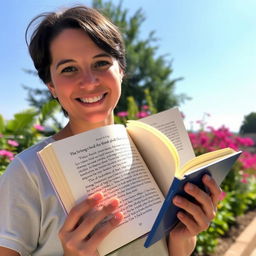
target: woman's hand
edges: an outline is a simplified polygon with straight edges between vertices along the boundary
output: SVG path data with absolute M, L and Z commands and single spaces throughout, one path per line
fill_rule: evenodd
M 177 225 L 171 232 L 169 238 L 169 251 L 170 255 L 175 256 L 186 256 L 191 255 L 196 245 L 196 235 L 205 230 L 209 227 L 211 220 L 215 218 L 218 203 L 220 198 L 221 190 L 212 177 L 208 175 L 204 175 L 203 179 L 203 183 L 209 188 L 210 193 L 208 194 L 191 183 L 187 183 L 185 186 L 185 192 L 195 198 L 196 202 L 191 202 L 183 197 L 177 196 L 173 199 L 174 204 L 185 211 L 178 212 L 177 216 L 180 221 Z
M 64 256 L 79 256 L 83 255 L 90 256 L 94 256 L 98 255 L 97 248 L 102 241 L 113 229 L 119 225 L 123 218 L 123 213 L 116 211 L 118 212 L 112 213 L 118 209 L 119 203 L 118 199 L 113 198 L 108 204 L 102 207 L 98 207 L 99 203 L 103 200 L 103 196 L 101 193 L 97 193 L 87 199 L 74 207 L 70 212 L 64 224 L 59 233 L 59 235 L 64 251 Z M 88 236 L 97 224 L 109 215 L 113 215 L 110 220 L 103 224 L 92 236 Z

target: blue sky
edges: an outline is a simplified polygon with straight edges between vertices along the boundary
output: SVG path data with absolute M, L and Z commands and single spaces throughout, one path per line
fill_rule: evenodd
M 186 101 L 179 107 L 186 116 L 185 120 L 187 127 L 197 128 L 196 121 L 202 119 L 206 112 L 211 115 L 206 119 L 207 124 L 217 128 L 224 124 L 234 132 L 238 131 L 245 115 L 256 111 L 256 14 L 256 0 L 217 0 L 213 1 L 207 0 L 123 0 L 123 6 L 129 9 L 131 15 L 141 6 L 146 18 L 141 27 L 141 38 L 145 37 L 153 29 L 159 39 L 157 43 L 159 47 L 158 54 L 168 54 L 167 60 L 172 61 L 173 73 L 172 78 L 185 78 L 176 84 L 175 94 L 183 93 L 191 97 L 190 101 Z M 28 23 L 33 17 L 42 12 L 54 10 L 59 7 L 79 3 L 78 1 L 50 0 L 39 1 L 29 0 L 7 0 L 1 7 L 2 11 L 0 18 L 1 29 L 0 52 L 0 85 L 1 89 L 0 98 L 0 113 L 7 119 L 12 118 L 13 114 L 27 108 L 26 91 L 22 88 L 21 84 L 37 87 L 45 86 L 37 78 L 24 73 L 22 69 L 33 69 L 33 65 L 28 54 L 24 38 L 24 32 Z M 90 6 L 91 1 L 79 1 Z M 120 1 L 113 0 L 114 4 Z

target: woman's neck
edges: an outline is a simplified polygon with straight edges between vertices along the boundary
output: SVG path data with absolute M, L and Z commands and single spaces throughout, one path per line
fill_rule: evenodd
M 114 123 L 114 118 L 112 117 L 108 118 L 108 119 L 98 123 L 89 123 L 85 124 L 85 123 L 80 124 L 80 125 L 74 122 L 70 121 L 68 123 L 66 126 L 53 136 L 54 140 L 60 140 L 71 136 L 74 135 L 90 130 L 104 126 L 109 125 Z

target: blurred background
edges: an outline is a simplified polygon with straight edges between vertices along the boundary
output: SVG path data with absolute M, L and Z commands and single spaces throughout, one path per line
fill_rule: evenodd
M 188 129 L 195 130 L 199 127 L 201 121 L 216 128 L 224 125 L 234 132 L 238 132 L 246 115 L 256 111 L 256 103 L 255 99 L 256 89 L 256 77 L 255 73 L 256 55 L 256 35 L 255 31 L 256 23 L 256 0 L 222 0 L 210 1 L 198 0 L 194 1 L 182 0 L 123 0 L 121 9 L 127 11 L 127 20 L 134 16 L 141 7 L 141 20 L 138 21 L 138 33 L 134 41 L 149 39 L 149 34 L 154 31 L 154 41 L 151 37 L 149 45 L 157 48 L 153 53 L 154 60 L 163 55 L 164 67 L 168 66 L 172 71 L 161 79 L 174 82 L 170 91 L 173 100 L 172 104 L 176 102 L 185 116 L 185 122 Z M 36 76 L 29 74 L 23 70 L 35 70 L 28 54 L 24 36 L 26 28 L 31 19 L 39 13 L 58 9 L 60 7 L 82 3 L 92 7 L 92 1 L 87 0 L 83 1 L 51 0 L 38 1 L 28 0 L 21 1 L 17 0 L 4 1 L 1 7 L 2 11 L 0 18 L 1 29 L 0 52 L 1 59 L 0 66 L 0 84 L 1 88 L 0 99 L 0 112 L 6 120 L 12 118 L 14 113 L 27 109 L 31 102 L 27 101 L 29 91 L 24 89 L 23 85 L 34 88 L 45 88 Z M 119 0 L 111 0 L 116 7 L 120 4 Z M 137 72 L 133 68 L 132 72 Z

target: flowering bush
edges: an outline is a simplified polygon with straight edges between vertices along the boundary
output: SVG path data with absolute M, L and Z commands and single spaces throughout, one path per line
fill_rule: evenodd
M 10 162 L 11 161 L 12 161 L 14 157 L 14 153 L 10 151 L 3 149 L 4 150 L 0 150 L 0 176 L 3 173 L 6 167 Z
M 43 136 L 47 136 L 53 133 L 55 129 L 46 129 L 43 125 L 46 120 L 51 116 L 53 112 L 56 107 L 56 103 L 50 101 L 42 107 L 41 112 L 31 109 L 15 114 L 13 119 L 6 121 L 1 114 L 0 117 L 0 175 L 4 172 L 7 166 L 13 159 L 15 155 L 25 149 L 39 141 Z
M 254 145 L 254 144 L 253 140 L 249 138 L 245 138 L 237 136 L 231 132 L 230 133 L 229 129 L 224 126 L 222 126 L 222 127 L 218 129 L 214 129 L 213 127 L 208 127 L 209 131 L 200 131 L 195 133 L 191 132 L 189 134 L 190 139 L 197 155 L 207 152 L 215 150 L 221 148 L 229 147 L 235 149 L 233 150 L 238 150 L 245 147 L 249 147 Z
M 43 128 L 43 125 L 39 130 L 36 124 L 35 126 L 29 129 L 24 130 L 22 134 L 19 135 L 14 133 L 11 134 L 11 130 L 4 129 L 4 134 L 0 134 L 0 175 L 4 172 L 9 163 L 13 160 L 15 155 L 23 150 L 29 146 L 30 146 L 40 139 L 43 135 L 41 132 Z
M 118 123 L 122 123 L 125 124 L 128 119 L 134 120 L 149 116 L 149 115 L 153 114 L 152 113 L 147 105 L 143 105 L 140 110 L 140 112 L 137 107 L 138 106 L 133 107 L 135 108 L 135 111 L 131 111 L 136 114 L 130 115 L 128 111 L 125 111 L 117 112 L 116 116 L 116 120 Z M 130 106 L 132 109 L 132 105 L 135 105 L 135 102 L 133 102 L 133 99 L 130 99 Z
M 132 96 L 127 98 L 128 103 L 128 107 L 127 111 L 123 111 L 116 113 L 115 118 L 115 122 L 125 124 L 127 120 L 134 120 L 146 117 L 157 112 L 154 106 L 153 105 L 152 100 L 150 95 L 149 90 L 146 89 L 144 92 L 145 92 L 145 104 L 139 107 Z
M 256 207 L 256 184 L 255 180 L 256 170 L 256 155 L 247 151 L 247 148 L 254 146 L 254 142 L 249 138 L 240 137 L 229 131 L 229 129 L 224 126 L 218 129 L 208 127 L 208 130 L 201 130 L 197 132 L 190 132 L 189 135 L 196 154 L 198 155 L 221 148 L 229 147 L 235 150 L 243 150 L 242 154 L 221 186 L 223 190 L 221 197 L 222 201 L 218 206 L 218 211 L 216 217 L 212 222 L 208 230 L 199 235 L 196 249 L 193 255 L 208 255 L 213 252 L 218 242 L 218 237 L 225 234 L 229 229 L 230 225 L 235 222 L 235 217 L 245 213 L 248 209 Z

